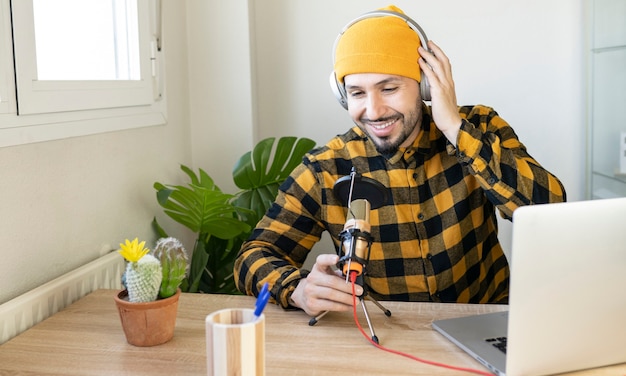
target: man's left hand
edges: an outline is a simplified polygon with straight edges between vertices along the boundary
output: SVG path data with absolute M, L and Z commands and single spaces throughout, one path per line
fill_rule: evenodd
M 420 56 L 419 63 L 422 68 L 422 74 L 426 75 L 430 86 L 432 112 L 433 120 L 436 125 L 453 145 L 456 145 L 457 137 L 462 121 L 458 113 L 458 107 L 456 97 L 455 87 L 452 75 L 451 65 L 448 58 L 438 46 L 434 42 L 429 41 L 428 46 L 431 51 L 428 51 L 422 47 L 418 49 Z

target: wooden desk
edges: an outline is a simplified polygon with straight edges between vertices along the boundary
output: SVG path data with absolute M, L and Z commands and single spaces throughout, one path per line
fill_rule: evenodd
M 207 314 L 219 309 L 233 307 L 254 307 L 254 298 L 245 296 L 183 294 L 180 300 L 175 337 L 166 344 L 149 348 L 134 347 L 126 342 L 113 299 L 116 290 L 98 290 L 4 344 L 0 346 L 0 375 L 206 375 L 205 334 L 204 318 Z M 302 312 L 287 312 L 274 305 L 266 307 L 266 375 L 328 375 L 332 374 L 355 375 L 418 375 L 455 374 L 449 370 L 420 363 L 378 349 L 368 343 L 355 326 L 351 313 L 329 313 L 315 327 L 308 326 L 309 317 Z M 430 323 L 435 319 L 456 317 L 471 314 L 504 310 L 506 306 L 420 303 L 383 302 L 392 312 L 392 317 L 387 317 L 371 303 L 367 303 L 369 312 L 381 345 L 430 360 L 470 368 L 487 370 L 432 329 Z M 584 372 L 584 374 L 626 375 L 626 364 Z M 366 324 L 359 306 L 358 310 L 362 326 Z

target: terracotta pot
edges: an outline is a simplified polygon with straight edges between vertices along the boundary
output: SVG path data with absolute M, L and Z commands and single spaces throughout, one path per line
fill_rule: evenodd
M 178 302 L 181 292 L 180 288 L 174 295 L 165 299 L 161 299 L 151 302 L 133 303 L 128 301 L 128 294 L 127 290 L 122 290 L 114 297 L 119 313 L 123 329 L 128 343 L 137 346 L 145 347 L 159 345 L 167 342 L 173 337 L 177 314 Z

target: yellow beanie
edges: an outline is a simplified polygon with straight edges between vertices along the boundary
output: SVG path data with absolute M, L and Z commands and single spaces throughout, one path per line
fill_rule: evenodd
M 337 80 L 342 83 L 346 75 L 357 73 L 378 73 L 398 75 L 412 78 L 419 82 L 422 80 L 418 62 L 419 57 L 418 48 L 420 44 L 419 36 L 403 19 L 392 16 L 376 16 L 371 18 L 366 18 L 353 24 L 345 31 L 336 44 L 334 68 Z M 391 5 L 379 10 L 391 11 L 404 14 L 403 10 Z

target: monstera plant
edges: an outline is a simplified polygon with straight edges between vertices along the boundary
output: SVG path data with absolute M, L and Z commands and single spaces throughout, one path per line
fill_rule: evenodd
M 180 166 L 190 180 L 186 186 L 154 183 L 158 203 L 164 209 L 164 213 L 197 234 L 191 257 L 189 275 L 180 288 L 186 292 L 227 293 L 236 293 L 237 289 L 233 277 L 233 263 L 242 244 L 249 236 L 253 228 L 274 201 L 280 185 L 300 162 L 305 153 L 315 146 L 315 142 L 307 138 L 281 137 L 276 144 L 276 138 L 268 138 L 261 141 L 250 151 L 241 156 L 233 168 L 233 181 L 240 191 L 234 194 L 229 194 L 222 191 L 205 171 L 200 168 L 198 174 L 185 165 Z M 154 218 L 153 226 L 161 238 L 169 236 Z

